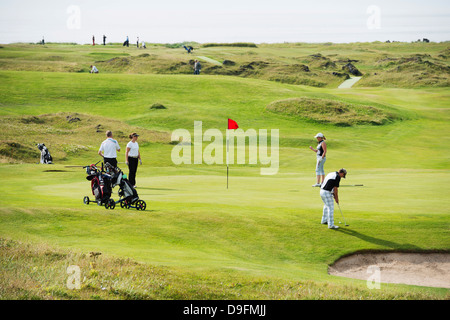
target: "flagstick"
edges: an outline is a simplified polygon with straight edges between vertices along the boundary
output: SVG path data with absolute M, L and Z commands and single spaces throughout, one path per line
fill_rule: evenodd
M 228 132 L 229 132 L 227 129 L 227 188 L 228 190 L 228 185 L 229 169 L 229 145 L 228 140 L 229 142 Z

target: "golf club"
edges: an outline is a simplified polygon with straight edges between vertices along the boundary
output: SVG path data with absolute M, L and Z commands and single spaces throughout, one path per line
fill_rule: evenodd
M 339 203 L 338 202 L 338 207 L 342 217 L 343 217 L 344 222 L 345 226 L 350 226 L 346 223 L 345 218 L 342 213 Z

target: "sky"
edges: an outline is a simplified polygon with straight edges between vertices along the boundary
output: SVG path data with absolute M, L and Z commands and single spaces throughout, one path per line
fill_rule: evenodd
M 205 42 L 247 42 L 262 43 L 307 42 L 314 43 L 331 42 L 338 43 L 384 41 L 414 41 L 425 38 L 438 42 L 450 40 L 450 0 L 370 0 L 310 1 L 296 0 L 233 0 L 220 1 L 214 0 L 79 0 L 0 0 L 0 43 L 31 42 L 38 42 L 44 37 L 46 42 L 74 42 L 82 44 L 92 43 L 92 36 L 96 37 L 96 43 L 101 43 L 103 34 L 107 36 L 107 42 L 123 42 L 127 35 L 132 43 L 139 39 L 151 43 L 172 43 L 188 41 Z

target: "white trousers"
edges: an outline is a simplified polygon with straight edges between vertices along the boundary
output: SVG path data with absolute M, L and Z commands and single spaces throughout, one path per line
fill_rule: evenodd
M 335 225 L 334 224 L 334 201 L 333 194 L 330 192 L 326 190 L 322 189 L 320 189 L 320 195 L 324 203 L 322 220 L 321 223 L 323 224 L 328 223 L 328 228 L 330 228 Z

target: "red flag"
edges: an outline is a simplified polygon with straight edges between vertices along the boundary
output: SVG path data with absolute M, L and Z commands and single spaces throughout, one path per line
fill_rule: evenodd
M 228 129 L 238 129 L 239 127 L 237 123 L 233 120 L 232 119 L 228 119 Z

